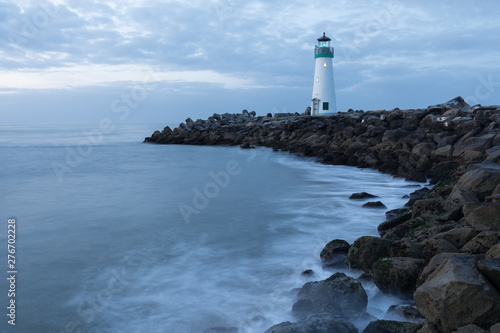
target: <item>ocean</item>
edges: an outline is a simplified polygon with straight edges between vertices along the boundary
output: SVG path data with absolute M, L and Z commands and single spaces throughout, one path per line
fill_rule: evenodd
M 263 148 L 244 150 L 237 147 L 158 145 L 142 143 L 143 139 L 167 124 L 117 125 L 0 126 L 0 231 L 1 267 L 0 300 L 2 311 L 0 332 L 58 333 L 63 332 L 161 332 L 202 333 L 211 327 L 237 327 L 240 333 L 261 333 L 269 327 L 283 321 L 295 321 L 290 311 L 294 302 L 292 290 L 309 281 L 324 279 L 335 272 L 322 270 L 319 254 L 326 243 L 335 238 L 344 239 L 351 243 L 362 235 L 377 235 L 376 226 L 385 220 L 385 209 L 360 208 L 365 201 L 348 200 L 351 193 L 365 191 L 376 195 L 390 209 L 402 207 L 407 199 L 401 198 L 412 191 L 415 184 L 367 169 L 319 164 L 313 159 Z M 15 297 L 8 297 L 7 234 L 9 219 L 15 219 L 16 231 L 15 249 L 16 269 Z M 369 299 L 368 312 L 381 319 L 389 306 L 406 300 L 380 293 L 373 284 L 365 284 Z M 10 299 L 15 299 L 15 326 L 8 324 Z M 312 277 L 300 276 L 306 268 L 315 271 Z M 361 272 L 344 269 L 345 274 L 357 277 Z M 368 323 L 355 323 L 360 330 Z

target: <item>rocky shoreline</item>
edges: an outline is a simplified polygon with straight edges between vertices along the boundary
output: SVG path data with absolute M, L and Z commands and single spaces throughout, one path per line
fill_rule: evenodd
M 406 207 L 386 213 L 387 220 L 378 226 L 380 237 L 361 237 L 351 244 L 341 240 L 330 241 L 320 255 L 325 268 L 332 269 L 349 266 L 366 272 L 358 279 L 371 279 L 382 292 L 413 295 L 415 306 L 395 306 L 391 311 L 398 313 L 408 321 L 375 320 L 366 313 L 367 297 L 360 281 L 337 272 L 326 280 L 306 283 L 300 290 L 292 310 L 297 319 L 296 323 L 285 322 L 269 328 L 265 333 L 358 332 L 351 322 L 361 319 L 371 322 L 363 332 L 500 332 L 500 106 L 468 106 L 460 96 L 446 103 L 413 110 L 350 111 L 326 117 L 314 117 L 296 114 L 280 114 L 261 116 L 245 110 L 240 114 L 215 114 L 206 120 L 188 120 L 173 130 L 168 127 L 146 138 L 146 142 L 166 144 L 221 145 L 239 145 L 242 149 L 263 146 L 319 158 L 323 163 L 375 168 L 382 172 L 420 182 L 432 181 L 433 189 L 422 188 L 411 194 Z M 369 195 L 365 193 L 354 196 L 352 200 Z

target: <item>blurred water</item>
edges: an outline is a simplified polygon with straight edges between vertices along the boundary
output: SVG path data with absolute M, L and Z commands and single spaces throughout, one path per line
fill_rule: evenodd
M 412 191 L 404 181 L 366 169 L 324 165 L 286 153 L 273 152 L 268 149 L 242 150 L 235 147 L 209 147 L 142 144 L 143 138 L 162 126 L 152 124 L 118 126 L 108 133 L 94 137 L 95 144 L 89 144 L 89 133 L 98 133 L 98 127 L 83 126 L 0 127 L 0 214 L 2 234 L 7 231 L 7 218 L 17 218 L 18 303 L 16 328 L 8 327 L 5 317 L 0 323 L 1 332 L 172 332 L 199 333 L 213 326 L 239 327 L 239 332 L 262 332 L 271 325 L 284 321 L 295 321 L 290 311 L 294 301 L 289 291 L 311 280 L 324 279 L 334 272 L 321 270 L 319 252 L 330 239 L 339 238 L 352 242 L 361 235 L 376 235 L 376 226 L 384 220 L 385 210 L 360 208 L 365 201 L 348 200 L 350 193 L 364 191 L 376 194 L 389 209 L 401 207 L 405 201 L 402 196 Z M 373 286 L 365 286 L 370 296 L 369 313 L 381 318 L 388 307 L 400 300 L 382 294 Z M 0 302 L 7 306 L 7 280 L 0 282 Z M 300 277 L 304 269 L 314 269 L 315 275 L 310 278 Z M 1 237 L 0 248 L 6 252 L 6 237 Z M 6 274 L 6 260 L 1 260 L 0 268 Z M 355 277 L 360 272 L 347 272 Z

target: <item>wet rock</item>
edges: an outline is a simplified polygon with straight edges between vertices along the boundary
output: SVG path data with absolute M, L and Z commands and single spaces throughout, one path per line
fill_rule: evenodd
M 472 202 L 477 202 L 479 201 L 476 195 L 464 186 L 460 184 L 456 184 L 453 188 L 449 196 L 448 195 L 448 200 L 450 200 L 462 206 L 467 203 Z
M 430 191 L 428 188 L 424 187 L 411 193 L 410 195 L 410 199 L 405 205 L 405 207 L 410 207 L 418 200 L 419 200 L 423 199 L 426 194 Z
M 351 199 L 362 199 L 371 198 L 375 198 L 378 196 L 365 192 L 361 192 L 359 193 L 354 193 L 348 198 Z
M 379 258 L 386 257 L 389 255 L 389 248 L 392 243 L 392 241 L 370 236 L 363 236 L 365 237 L 358 238 L 351 246 L 348 253 L 347 260 L 352 268 L 358 268 L 368 272 L 370 271 L 373 265 Z
M 482 260 L 478 261 L 478 268 L 481 273 L 496 287 L 499 292 L 500 290 L 500 259 L 498 258 L 496 259 L 492 259 Z
M 416 201 L 413 207 L 413 218 L 421 217 L 425 220 L 427 224 L 434 225 L 442 224 L 444 222 L 457 219 L 461 211 L 461 207 L 459 205 L 452 201 L 439 198 L 434 199 L 428 199 L 420 200 Z
M 396 209 L 390 210 L 385 213 L 386 219 L 388 221 L 389 221 L 397 217 L 398 216 L 411 211 L 407 208 L 398 208 L 400 209 Z M 411 217 L 411 214 L 410 215 Z
M 477 164 L 470 167 L 471 170 L 467 172 L 460 178 L 458 183 L 463 186 L 467 188 L 477 196 L 480 201 L 484 200 L 485 197 L 490 195 L 494 190 L 500 183 L 500 165 L 490 163 L 484 164 Z
M 377 320 L 369 323 L 369 324 L 363 331 L 363 333 L 413 333 L 419 330 L 422 326 L 422 325 L 409 322 L 405 322 L 388 320 Z
M 275 325 L 264 332 L 265 333 L 315 333 L 319 332 L 330 333 L 357 333 L 358 331 L 353 324 L 348 321 L 344 318 L 326 313 L 308 315 L 305 319 L 296 323 L 285 322 Z
M 475 228 L 469 227 L 456 227 L 450 230 L 440 233 L 434 236 L 434 238 L 439 239 L 443 239 L 447 241 L 457 248 L 459 249 L 476 236 L 479 232 Z
M 412 305 L 391 305 L 383 319 L 393 320 L 404 321 L 412 322 L 421 324 L 427 321 L 420 313 L 416 307 Z
M 485 259 L 489 259 L 500 258 L 500 243 L 493 246 L 487 251 L 485 255 Z
M 394 227 L 383 234 L 382 238 L 392 240 L 398 240 L 404 237 L 411 232 L 417 228 L 426 224 L 423 218 L 417 217 L 418 218 L 413 218 L 399 225 Z
M 320 254 L 321 259 L 323 267 L 345 267 L 345 259 L 347 258 L 347 254 L 349 250 L 350 244 L 344 240 L 336 239 L 328 243 L 323 249 Z
M 452 333 L 488 333 L 488 331 L 481 329 L 479 326 L 475 325 L 467 325 L 459 328 L 455 331 Z
M 423 258 L 423 255 L 417 243 L 416 243 L 410 239 L 406 238 L 399 239 L 401 240 L 396 241 L 390 245 L 389 249 L 389 253 L 390 257 L 404 257 L 415 258 L 419 259 Z
M 387 208 L 381 201 L 377 201 L 375 202 L 368 202 L 362 205 L 362 207 L 369 208 Z
M 427 323 L 428 324 L 424 324 L 424 326 L 416 332 L 419 333 L 441 333 L 434 325 Z
M 416 282 L 422 269 L 426 265 L 426 260 L 413 258 L 401 257 L 393 257 L 391 258 L 384 258 L 377 260 L 374 264 L 372 269 L 374 282 L 381 291 L 395 293 L 408 293 L 413 292 L 416 288 Z
M 458 253 L 459 249 L 451 243 L 444 239 L 434 236 L 424 240 L 420 245 L 420 249 L 425 259 L 426 258 L 431 258 L 436 255 L 442 253 Z
M 464 245 L 459 251 L 463 253 L 474 254 L 484 254 L 490 250 L 494 245 L 498 244 L 499 240 L 499 233 L 492 231 L 483 231 L 477 235 Z
M 490 333 L 500 333 L 500 322 L 490 327 Z
M 407 221 L 412 217 L 412 212 L 408 209 L 405 209 L 398 211 L 400 213 L 386 221 L 380 224 L 377 228 L 380 234 L 382 235 L 388 231 L 389 230 Z M 386 216 L 387 218 L 389 211 L 388 213 L 387 211 Z M 390 216 L 393 214 L 389 215 Z
M 347 276 L 343 273 L 336 273 L 327 279 L 322 281 L 308 282 L 302 287 L 298 295 L 299 300 L 293 305 L 292 312 L 299 318 L 312 314 L 327 312 L 331 314 L 347 317 L 353 316 L 366 311 L 367 301 L 367 295 L 360 282 L 353 278 Z
M 481 326 L 492 326 L 500 317 L 500 294 L 483 276 L 477 269 L 477 263 L 472 256 L 462 255 L 452 255 L 445 262 L 441 264 L 428 276 L 426 280 L 414 293 L 414 299 L 418 309 L 429 322 L 443 332 L 451 332 L 465 325 L 474 324 Z
M 463 208 L 463 212 L 466 218 L 466 224 L 480 230 L 489 230 L 500 231 L 500 203 L 496 202 L 494 203 L 471 203 L 465 204 Z
M 314 275 L 314 271 L 310 269 L 308 269 L 304 271 L 301 274 L 301 276 L 309 277 Z

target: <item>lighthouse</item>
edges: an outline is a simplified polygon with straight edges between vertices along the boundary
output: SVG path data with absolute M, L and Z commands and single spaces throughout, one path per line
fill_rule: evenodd
M 337 113 L 335 91 L 333 68 L 334 49 L 330 46 L 331 40 L 323 32 L 323 36 L 317 39 L 318 43 L 315 47 L 315 66 L 313 90 L 311 108 L 311 115 L 316 116 L 329 115 Z

